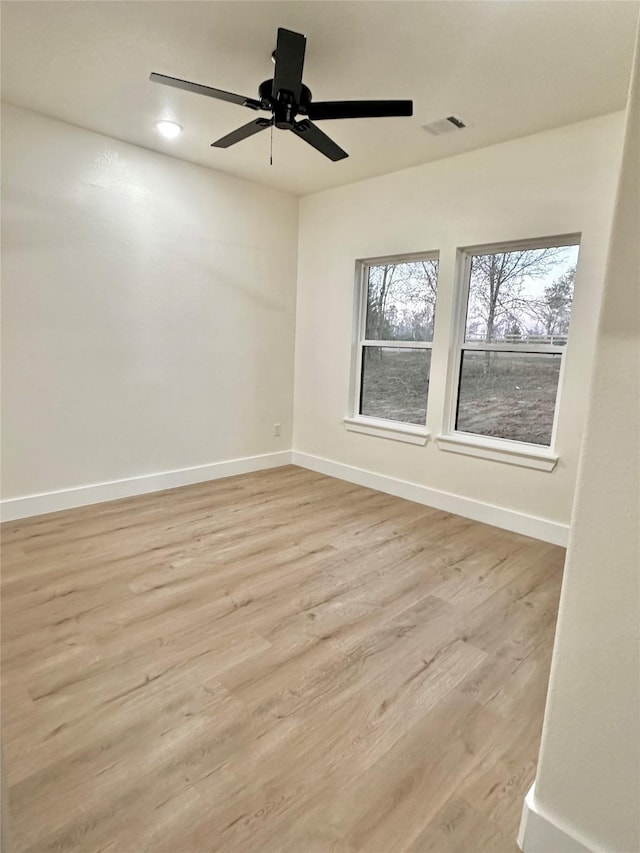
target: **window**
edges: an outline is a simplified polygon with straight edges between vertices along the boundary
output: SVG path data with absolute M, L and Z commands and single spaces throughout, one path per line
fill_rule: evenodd
M 347 427 L 376 434 L 385 434 L 389 431 L 426 440 L 426 414 L 437 288 L 438 260 L 435 254 L 361 262 L 359 269 L 357 333 L 353 404 L 353 417 L 344 419 Z
M 455 357 L 451 375 L 451 408 L 448 435 L 461 441 L 483 436 L 494 449 L 505 442 L 520 443 L 520 452 L 535 454 L 536 448 L 549 456 L 553 444 L 558 392 L 569 326 L 575 274 L 579 248 L 576 239 L 566 238 L 560 241 L 467 251 L 462 254 L 461 310 L 457 319 Z M 510 452 L 516 452 L 517 445 L 512 443 Z

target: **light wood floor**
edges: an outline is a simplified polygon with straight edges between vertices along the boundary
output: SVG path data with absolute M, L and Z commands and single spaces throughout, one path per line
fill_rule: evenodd
M 561 549 L 294 467 L 288 467 L 7 524 L 3 528 L 3 735 L 16 852 L 206 853 L 210 851 L 388 853 L 513 853 L 523 795 L 534 776 L 564 553 Z

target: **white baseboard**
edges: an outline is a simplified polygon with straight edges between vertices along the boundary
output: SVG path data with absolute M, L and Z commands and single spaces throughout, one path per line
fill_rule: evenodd
M 478 501 L 348 465 L 295 450 L 291 452 L 293 464 L 422 504 L 554 544 L 566 547 L 568 538 L 568 526 L 560 523 Z
M 291 464 L 291 451 L 282 451 L 204 465 L 77 487 L 51 492 L 4 500 L 0 502 L 0 514 L 3 522 L 108 501 L 119 499 L 251 472 Z
M 523 853 L 597 853 L 595 848 L 587 845 L 578 839 L 565 827 L 561 827 L 558 822 L 543 814 L 535 800 L 535 782 L 525 797 L 517 843 Z
M 71 488 L 58 491 L 2 500 L 0 504 L 0 517 L 3 522 L 103 502 L 285 465 L 292 464 L 416 502 L 558 545 L 567 546 L 568 526 L 470 499 L 298 451 L 282 451 L 205 465 Z

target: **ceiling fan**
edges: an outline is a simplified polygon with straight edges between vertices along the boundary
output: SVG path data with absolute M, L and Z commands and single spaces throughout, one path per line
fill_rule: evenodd
M 260 83 L 258 100 L 154 72 L 150 76 L 151 81 L 247 107 L 253 110 L 263 110 L 272 114 L 270 118 L 260 117 L 212 143 L 212 147 L 227 148 L 271 126 L 291 131 L 334 162 L 347 157 L 347 153 L 312 122 L 322 120 L 381 117 L 412 116 L 413 104 L 411 100 L 332 101 L 313 102 L 311 92 L 302 82 L 306 37 L 301 34 L 279 27 L 277 34 L 277 45 L 272 57 L 275 63 L 274 78 Z

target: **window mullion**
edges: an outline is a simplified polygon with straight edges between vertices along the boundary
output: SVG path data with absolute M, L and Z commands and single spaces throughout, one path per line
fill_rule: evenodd
M 448 393 L 444 422 L 444 430 L 447 434 L 455 432 L 458 403 L 461 364 L 465 333 L 471 266 L 471 256 L 467 253 L 459 252 L 456 268 L 456 282 L 453 311 L 450 356 L 449 360 Z

